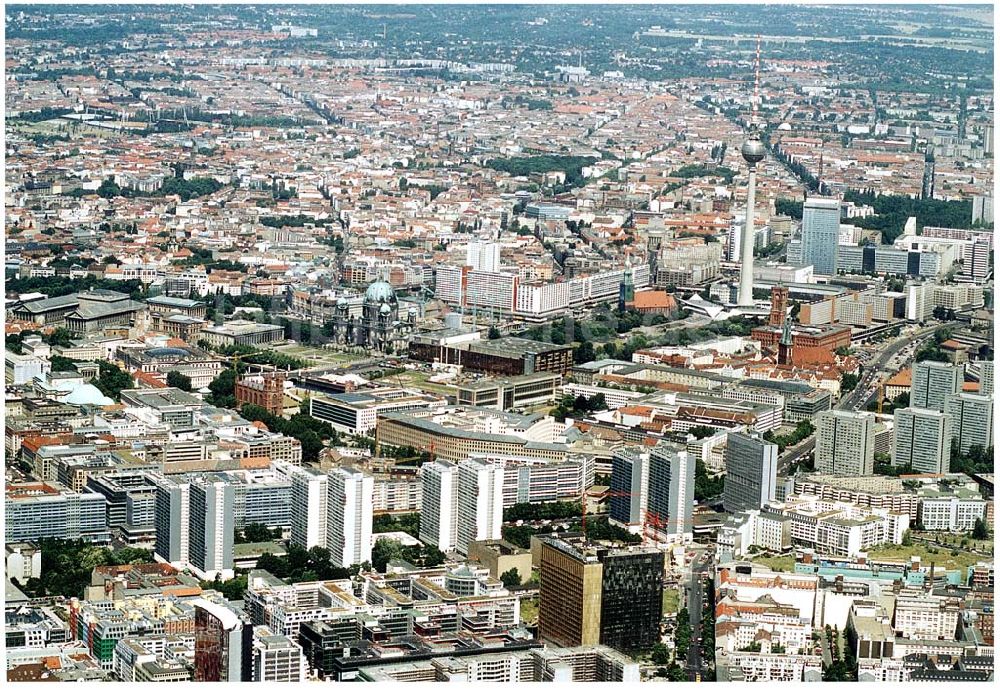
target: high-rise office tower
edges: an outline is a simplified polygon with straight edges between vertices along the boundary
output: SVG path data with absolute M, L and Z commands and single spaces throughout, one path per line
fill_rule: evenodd
M 474 242 L 467 244 L 467 257 L 466 264 L 474 270 L 488 272 L 498 272 L 500 268 L 500 244 L 493 242 Z
M 195 626 L 194 681 L 199 682 L 229 682 L 250 681 L 252 673 L 247 656 L 252 640 L 252 626 L 235 611 L 227 606 L 201 598 L 197 598 L 191 603 L 195 609 Z
M 910 400 L 910 407 L 940 411 L 944 410 L 945 401 L 947 397 L 961 392 L 964 379 L 963 368 L 946 362 L 928 361 L 924 361 L 913 364 Z
M 327 544 L 328 524 L 328 474 L 306 467 L 296 467 L 290 471 L 291 485 L 291 526 L 290 541 L 308 549 L 317 546 L 325 548 Z
M 662 551 L 646 548 L 611 549 L 590 543 L 579 537 L 562 538 L 547 536 L 542 538 L 540 558 L 539 633 L 541 638 L 561 646 L 588 646 L 603 644 L 626 652 L 649 648 L 658 642 L 662 605 L 664 557 Z
M 812 265 L 816 274 L 825 275 L 836 275 L 840 218 L 840 202 L 836 199 L 813 197 L 807 199 L 803 205 L 803 215 L 801 235 L 802 264 Z
M 608 550 L 603 553 L 600 618 L 600 643 L 624 652 L 649 649 L 660 641 L 660 626 L 662 615 L 664 552 L 652 549 L 631 549 L 627 550 Z
M 656 532 L 666 535 L 668 541 L 690 542 L 693 536 L 693 524 L 694 488 L 697 458 L 682 447 L 665 442 L 660 442 L 650 451 L 648 475 L 648 518 Z
M 945 404 L 945 412 L 951 419 L 951 438 L 958 441 L 959 452 L 968 453 L 971 447 L 978 445 L 985 450 L 993 445 L 993 405 L 991 396 L 968 393 L 961 393 L 947 397 Z
M 161 477 L 155 479 L 156 487 L 154 510 L 154 523 L 156 535 L 155 553 L 158 558 L 179 568 L 192 567 L 202 578 L 213 579 L 218 575 L 225 579 L 233 576 L 233 569 L 235 484 L 212 480 L 205 475 L 181 478 Z
M 950 464 L 951 418 L 942 412 L 931 409 L 908 408 L 894 410 L 893 444 L 893 466 L 911 466 L 914 473 L 948 473 Z
M 157 477 L 154 510 L 155 542 L 154 553 L 160 559 L 177 567 L 183 567 L 189 560 L 190 485 L 186 483 L 179 483 L 168 477 Z
M 725 261 L 736 262 L 740 261 L 742 253 L 742 238 L 744 231 L 745 217 L 737 215 L 733 219 L 727 231 L 725 252 L 723 253 Z
M 964 275 L 972 277 L 974 283 L 982 284 L 990 273 L 992 268 L 992 261 L 993 249 L 991 240 L 981 237 L 977 237 L 970 246 L 966 247 L 962 271 Z
M 227 482 L 206 480 L 190 483 L 190 525 L 189 546 L 190 564 L 211 580 L 219 573 L 225 579 L 233 576 L 235 485 Z
M 329 472 L 328 487 L 327 547 L 331 554 L 331 560 L 338 568 L 371 561 L 372 545 L 373 499 L 374 479 L 357 469 L 341 467 Z
M 820 473 L 845 476 L 859 476 L 872 475 L 874 470 L 874 414 L 867 412 L 853 412 L 837 410 L 831 410 L 817 414 L 817 424 L 815 454 L 815 468 Z
M 615 451 L 612 457 L 612 471 L 609 483 L 609 489 L 612 494 L 608 499 L 610 519 L 618 525 L 635 532 L 641 531 L 645 520 L 647 505 L 647 492 L 649 481 L 649 454 L 626 448 Z
M 681 447 L 662 441 L 648 452 L 640 452 L 626 448 L 616 451 L 612 458 L 612 472 L 610 480 L 609 515 L 612 522 L 634 533 L 644 533 L 648 528 L 666 536 L 668 540 L 690 540 L 692 533 L 692 515 L 694 500 L 694 479 L 696 458 Z
M 724 482 L 723 507 L 728 512 L 738 512 L 748 510 L 755 510 L 775 499 L 778 446 L 764 441 L 756 434 L 728 433 L 725 455 L 726 474 Z
M 603 564 L 597 555 L 596 550 L 578 546 L 568 540 L 543 536 L 540 554 L 540 581 L 538 626 L 539 636 L 543 639 L 565 647 L 598 645 L 600 640 Z
M 619 311 L 623 312 L 627 304 L 635 300 L 635 292 L 632 271 L 627 269 L 623 272 L 621 281 L 619 285 L 618 306 Z
M 501 530 L 503 519 L 503 486 L 504 468 L 483 459 L 473 458 L 461 462 L 458 466 L 457 536 L 456 549 L 459 553 L 466 554 L 470 543 L 481 540 L 496 540 L 501 538 Z
M 449 552 L 455 549 L 457 537 L 457 504 L 458 472 L 457 465 L 449 461 L 441 459 L 421 465 L 421 484 L 422 490 L 419 538 L 424 543 L 435 546 L 443 552 Z

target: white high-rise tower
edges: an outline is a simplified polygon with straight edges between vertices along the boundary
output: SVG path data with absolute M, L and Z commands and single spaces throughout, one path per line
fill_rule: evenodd
M 329 472 L 327 483 L 327 548 L 330 552 L 332 562 L 335 566 L 345 568 L 355 564 L 371 561 L 372 543 L 373 501 L 374 478 L 354 468 L 339 467 Z
M 756 166 L 765 156 L 765 147 L 761 141 L 757 116 L 757 106 L 759 90 L 760 44 L 758 37 L 756 61 L 754 94 L 752 105 L 752 112 L 747 140 L 742 144 L 741 153 L 749 168 L 746 220 L 741 239 L 741 264 L 737 306 L 753 307 L 753 255 L 755 235 L 754 218 L 755 194 L 755 176 Z

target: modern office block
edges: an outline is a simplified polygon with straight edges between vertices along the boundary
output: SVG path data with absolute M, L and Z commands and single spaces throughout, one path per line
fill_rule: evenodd
M 308 666 L 300 645 L 286 636 L 274 633 L 266 626 L 255 627 L 250 661 L 252 668 L 252 682 L 304 682 L 308 680 Z
M 163 561 L 180 567 L 189 560 L 190 539 L 188 526 L 190 518 L 190 484 L 179 483 L 169 478 L 159 477 L 156 481 L 156 488 L 154 512 L 155 541 L 154 554 Z
M 155 501 L 156 486 L 148 479 L 148 472 L 144 470 L 125 470 L 91 475 L 87 478 L 87 492 L 102 494 L 107 501 L 108 528 L 115 529 L 120 527 L 151 528 L 154 524 L 154 512 L 150 507 Z M 153 500 L 143 500 L 150 497 Z
M 543 537 L 540 556 L 541 584 L 539 602 L 539 637 L 562 647 L 591 646 L 599 643 L 624 651 L 647 649 L 658 642 L 662 607 L 664 557 L 662 552 L 647 548 L 614 549 L 596 545 L 578 537 Z
M 834 199 L 812 197 L 806 200 L 803 205 L 803 216 L 801 233 L 802 263 L 812 265 L 816 274 L 824 275 L 836 275 L 836 271 L 839 237 L 840 213 L 840 202 Z
M 696 466 L 696 457 L 685 450 L 669 443 L 661 442 L 651 450 L 649 464 L 648 503 L 649 520 L 656 533 L 665 534 L 668 540 L 691 541 L 693 534 L 693 526 L 694 489 Z
M 469 544 L 474 541 L 500 539 L 503 516 L 503 488 L 504 468 L 483 459 L 470 459 L 458 464 L 457 519 L 457 531 L 456 550 L 463 554 L 467 553 Z
M 624 448 L 615 452 L 611 462 L 612 470 L 609 485 L 611 495 L 608 499 L 610 520 L 621 526 L 633 530 L 641 530 L 646 516 L 649 463 L 649 454 Z
M 946 398 L 961 392 L 964 379 L 963 367 L 948 363 L 933 361 L 923 361 L 914 363 L 913 369 L 910 398 L 910 406 L 915 408 L 930 409 L 943 412 Z
M 817 422 L 815 457 L 815 469 L 821 473 L 846 476 L 859 476 L 872 475 L 874 468 L 874 414 L 867 412 L 855 412 L 832 410 L 817 415 Z
M 927 409 L 908 408 L 895 410 L 894 417 L 893 440 L 893 466 L 911 466 L 914 473 L 928 473 L 935 474 L 948 473 L 950 466 L 951 418 L 943 412 Z
M 647 453 L 624 449 L 617 451 L 612 458 L 612 472 L 610 481 L 609 516 L 612 522 L 635 533 L 652 530 L 671 539 L 690 540 L 694 497 L 694 478 L 696 457 L 685 450 L 669 443 L 661 443 Z
M 578 548 L 567 540 L 555 538 L 543 538 L 540 556 L 540 579 L 538 630 L 541 639 L 566 647 L 595 645 L 600 642 L 603 565 L 596 552 Z
M 195 628 L 194 681 L 199 682 L 228 682 L 251 681 L 251 666 L 246 657 L 251 641 L 252 627 L 233 610 L 227 606 L 198 597 L 192 604 L 195 609 Z
M 624 652 L 647 649 L 660 642 L 660 624 L 662 615 L 664 552 L 650 549 L 607 551 L 603 558 L 600 643 Z
M 985 450 L 993 445 L 993 405 L 991 396 L 968 393 L 961 393 L 947 398 L 945 402 L 945 412 L 951 419 L 951 436 L 953 440 L 957 440 L 959 451 L 966 454 L 972 447 L 978 445 Z
M 191 568 L 200 578 L 212 580 L 219 574 L 224 580 L 233 576 L 234 534 L 236 523 L 237 483 L 207 474 L 188 474 L 173 476 L 151 476 L 150 480 L 156 484 L 154 503 L 155 556 L 179 568 Z
M 457 464 L 444 460 L 425 463 L 421 468 L 422 485 L 420 539 L 424 542 L 446 552 L 454 550 L 466 555 L 471 542 L 500 539 L 503 515 L 505 470 L 502 465 L 483 458 L 471 458 Z
M 190 484 L 189 499 L 189 563 L 207 579 L 213 579 L 220 574 L 224 578 L 231 577 L 233 572 L 235 487 L 227 482 L 203 481 Z
M 41 483 L 8 484 L 5 496 L 5 539 L 7 543 L 29 541 L 44 537 L 71 539 L 81 538 L 96 543 L 107 543 L 110 539 L 107 520 L 107 502 L 104 496 L 96 493 L 76 493 L 57 484 Z
M 982 395 L 992 396 L 994 389 L 994 362 L 990 360 L 981 362 L 980 387 L 979 393 Z
M 327 507 L 327 546 L 334 566 L 345 567 L 371 561 L 372 542 L 373 498 L 374 478 L 356 469 L 340 467 L 330 472 L 327 483 L 328 490 Z
M 290 541 L 308 549 L 316 546 L 327 547 L 328 519 L 328 475 L 309 468 L 296 468 L 291 472 L 291 524 Z
M 500 245 L 495 242 L 480 242 L 472 241 L 467 246 L 467 256 L 466 265 L 472 269 L 478 271 L 497 272 L 500 267 Z
M 421 465 L 422 505 L 419 536 L 420 540 L 426 544 L 435 546 L 443 552 L 454 551 L 457 538 L 457 494 L 458 472 L 457 465 L 449 461 L 441 459 Z
M 723 506 L 727 512 L 739 512 L 758 508 L 775 499 L 778 446 L 764 441 L 759 436 L 740 433 L 729 433 L 725 452 L 726 472 L 724 483 Z

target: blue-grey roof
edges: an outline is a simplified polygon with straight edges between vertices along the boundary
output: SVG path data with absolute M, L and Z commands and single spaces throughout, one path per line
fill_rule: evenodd
M 174 347 L 159 347 L 149 349 L 144 352 L 147 356 L 155 358 L 180 357 L 187 357 L 191 354 L 189 351 L 182 348 Z

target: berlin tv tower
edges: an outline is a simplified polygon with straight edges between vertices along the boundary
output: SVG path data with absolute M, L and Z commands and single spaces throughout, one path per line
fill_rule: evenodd
M 754 93 L 752 103 L 752 111 L 748 135 L 741 149 L 741 153 L 749 168 L 746 222 L 741 238 L 741 264 L 737 306 L 746 307 L 753 307 L 753 288 L 754 234 L 755 181 L 756 165 L 765 158 L 765 147 L 761 141 L 757 114 L 759 90 L 760 54 L 760 36 L 757 40 Z

